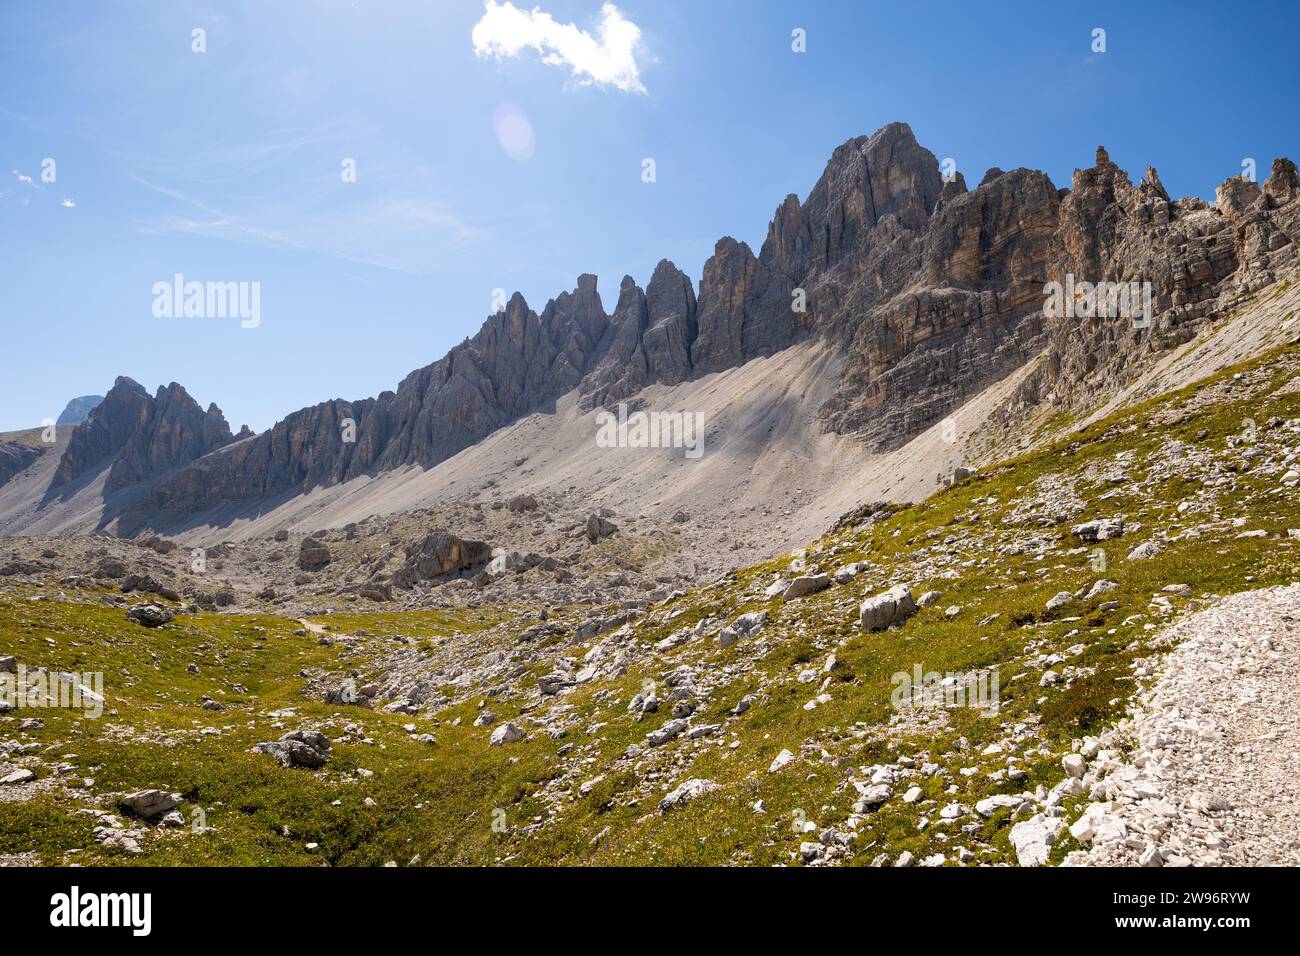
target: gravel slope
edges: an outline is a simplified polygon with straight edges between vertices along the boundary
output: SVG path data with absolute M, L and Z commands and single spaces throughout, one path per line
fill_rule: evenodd
M 1141 703 L 1128 728 L 1135 747 L 1124 762 L 1111 765 L 1091 794 L 1109 798 L 1091 805 L 1089 812 L 1108 819 L 1088 851 L 1070 854 L 1068 865 L 1300 865 L 1300 723 L 1296 719 L 1296 688 L 1300 686 L 1300 584 L 1237 594 L 1173 626 L 1165 636 L 1178 645 L 1159 663 L 1157 680 L 1141 696 Z

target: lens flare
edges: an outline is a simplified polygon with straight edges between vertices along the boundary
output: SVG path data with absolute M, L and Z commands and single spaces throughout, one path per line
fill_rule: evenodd
M 528 161 L 535 152 L 536 142 L 532 126 L 525 112 L 514 104 L 504 103 L 497 107 L 493 115 L 493 125 L 496 136 L 504 152 L 511 158 L 520 162 Z

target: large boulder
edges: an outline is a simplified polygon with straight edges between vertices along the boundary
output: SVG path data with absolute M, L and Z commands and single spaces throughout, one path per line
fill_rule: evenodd
M 600 515 L 593 513 L 588 517 L 585 528 L 586 537 L 593 543 L 617 533 L 618 527 Z
M 360 586 L 356 591 L 359 596 L 375 602 L 387 602 L 393 599 L 391 585 L 379 582 L 369 582 Z
M 1063 591 L 1055 595 L 1046 602 L 1045 607 L 1046 611 L 1054 611 L 1065 605 L 1073 600 L 1073 592 Z
M 157 627 L 170 622 L 174 619 L 174 614 L 168 607 L 155 603 L 145 603 L 132 606 L 126 613 L 126 618 L 146 627 Z
M 1114 539 L 1122 536 L 1124 532 L 1124 521 L 1122 517 L 1097 519 L 1076 525 L 1071 528 L 1071 533 L 1082 540 L 1088 542 L 1096 542 Z
M 347 677 L 338 687 L 328 690 L 326 694 L 326 703 L 338 706 L 357 706 L 369 708 L 373 705 L 372 696 L 364 692 L 369 688 L 359 688 L 355 679 Z
M 917 607 L 909 588 L 904 585 L 898 585 L 880 594 L 868 598 L 860 605 L 860 624 L 865 631 L 880 631 L 895 623 L 906 619 L 916 612 Z
M 302 767 L 310 769 L 317 769 L 325 765 L 330 756 L 331 742 L 322 732 L 311 730 L 301 730 L 288 733 L 276 741 L 259 743 L 255 746 L 254 751 L 269 754 L 284 767 Z
M 484 541 L 462 539 L 446 530 L 430 531 L 420 542 L 406 549 L 407 562 L 394 574 L 394 581 L 401 586 L 409 587 L 421 580 L 428 580 L 447 574 L 468 569 L 492 559 L 492 547 Z
M 94 577 L 101 579 L 119 579 L 124 577 L 129 573 L 126 565 L 120 560 L 110 557 L 106 557 L 101 559 L 92 573 Z
M 1065 825 L 1061 818 L 1049 817 L 1042 814 L 1038 814 L 1027 820 L 1024 820 L 1013 825 L 1010 832 L 1010 840 L 1020 866 L 1039 866 L 1046 863 L 1052 847 L 1059 837 Z
M 330 564 L 332 557 L 330 550 L 325 544 L 309 536 L 303 540 L 300 546 L 299 557 L 299 566 L 304 570 L 317 570 Z
M 1154 540 L 1149 540 L 1138 545 L 1131 550 L 1127 556 L 1127 560 L 1133 561 L 1149 559 L 1153 557 L 1161 551 L 1160 544 Z
M 719 645 L 725 647 L 735 643 L 742 639 L 755 636 L 762 630 L 768 619 L 768 612 L 765 610 L 740 614 L 732 623 L 719 631 L 718 638 Z
M 125 795 L 119 800 L 119 804 L 125 809 L 144 819 L 151 819 L 161 815 L 171 810 L 180 804 L 182 797 L 180 793 L 170 793 L 155 789 L 148 789 Z

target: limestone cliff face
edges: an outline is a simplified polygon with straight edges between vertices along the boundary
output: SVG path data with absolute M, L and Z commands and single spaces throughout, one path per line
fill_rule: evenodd
M 441 462 L 522 415 L 550 409 L 559 397 L 576 389 L 580 408 L 608 407 L 656 383 L 675 384 L 775 353 L 808 336 L 820 336 L 844 353 L 842 379 L 821 412 L 822 425 L 882 449 L 899 445 L 1044 349 L 1048 358 L 1022 388 L 1016 401 L 1082 401 L 1114 387 L 1143 356 L 1185 342 L 1209 316 L 1297 269 L 1300 176 L 1290 160 L 1277 160 L 1264 187 L 1234 177 L 1220 186 L 1214 206 L 1197 199 L 1172 200 L 1150 166 L 1136 187 L 1100 148 L 1093 167 L 1075 172 L 1069 189 L 1059 189 L 1041 171 L 990 169 L 971 190 L 961 174 L 941 178 L 937 161 L 901 122 L 840 145 L 803 203 L 791 194 L 778 206 L 757 256 L 748 244 L 724 236 L 704 266 L 698 289 L 671 261 L 660 262 L 644 289 L 625 276 L 609 315 L 591 274 L 535 312 L 518 293 L 477 334 L 374 400 L 335 400 L 295 412 L 262 435 L 241 437 L 213 455 L 202 452 L 230 441 L 220 426 L 206 432 L 177 396 L 150 398 L 137 386 L 116 388 L 78 434 L 60 469 L 62 481 L 123 448 L 112 481 L 126 484 L 171 469 L 144 507 L 188 514 L 226 503 L 293 494 L 379 470 Z M 1079 282 L 1150 282 L 1153 296 L 1150 322 L 1047 317 L 1044 286 L 1071 278 Z M 166 409 L 165 426 L 154 423 L 155 406 Z
M 1136 187 L 1100 148 L 1093 168 L 1075 171 L 1070 191 L 1062 201 L 1057 254 L 1048 278 L 1059 281 L 1069 274 L 1079 280 L 1151 283 L 1151 321 L 1143 326 L 1110 317 L 1056 319 L 1049 321 L 1047 354 L 1040 370 L 1023 384 L 1016 400 L 1028 404 L 1050 399 L 1067 406 L 1081 406 L 1118 389 L 1132 379 L 1143 360 L 1187 342 L 1213 317 L 1228 314 L 1246 298 L 1300 269 L 1300 191 L 1295 163 L 1278 158 L 1263 188 L 1236 175 L 1218 186 L 1213 206 L 1197 198 L 1171 200 L 1151 167 Z
M 315 486 L 335 484 L 372 471 L 439 463 L 522 415 L 543 408 L 579 385 L 611 327 L 601 303 L 595 276 L 582 275 L 575 289 L 550 301 L 540 315 L 530 309 L 523 297 L 516 293 L 501 312 L 491 316 L 474 338 L 464 341 L 442 359 L 407 376 L 398 387 L 375 398 L 352 402 L 337 399 L 292 413 L 267 432 L 236 442 L 221 455 L 208 457 L 173 475 L 154 490 L 140 512 L 191 513 L 221 504 L 301 493 Z
M 649 381 L 649 369 L 642 343 L 648 324 L 647 297 L 630 276 L 625 276 L 622 281 L 617 305 L 608 327 L 597 349 L 603 355 L 584 380 L 581 404 L 585 409 L 638 393 Z
M 691 348 L 698 335 L 697 300 L 691 280 L 669 260 L 661 260 L 649 281 L 646 292 L 647 326 L 641 338 L 642 351 L 646 362 L 648 380 L 669 385 L 679 384 L 693 376 L 690 356 Z
M 116 458 L 108 477 L 107 486 L 110 491 L 163 474 L 193 461 L 231 441 L 232 434 L 219 408 L 211 403 L 205 413 L 180 384 L 172 383 L 166 387 L 160 387 L 153 398 L 146 417 L 130 437 Z
M 172 383 L 151 397 L 143 387 L 127 377 L 119 377 L 104 399 L 73 432 L 53 479 L 52 487 L 70 481 L 111 462 L 105 490 L 111 492 L 166 473 L 191 462 L 231 441 L 231 432 L 219 408 L 214 403 L 205 413 L 180 385 Z
M 148 392 L 131 378 L 119 377 L 101 403 L 73 433 L 53 478 L 53 485 L 59 485 L 78 477 L 119 452 L 136 432 L 148 419 L 151 402 Z
M 6 484 L 11 478 L 31 465 L 45 450 L 43 446 L 26 442 L 5 440 L 0 442 L 0 485 Z

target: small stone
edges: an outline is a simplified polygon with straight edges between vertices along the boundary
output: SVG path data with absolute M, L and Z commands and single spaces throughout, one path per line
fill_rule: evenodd
M 713 780 L 694 778 L 686 781 L 668 794 L 660 802 L 658 806 L 660 814 L 666 814 L 674 808 L 685 804 L 719 788 Z
M 1130 551 L 1127 556 L 1127 560 L 1142 560 L 1151 558 L 1161 551 L 1158 543 L 1154 541 L 1147 541 L 1137 546 Z
M 1073 600 L 1073 596 L 1072 592 L 1062 591 L 1047 601 L 1045 607 L 1049 612 L 1057 609 Z
M 496 728 L 492 733 L 489 740 L 490 745 L 495 746 L 522 741 L 526 736 L 526 732 L 519 726 L 510 721 Z
M 830 588 L 831 578 L 825 574 L 799 576 L 793 579 L 782 595 L 783 602 L 788 602 Z
M 783 749 L 774 759 L 769 766 L 769 773 L 774 773 L 784 768 L 794 761 L 795 758 L 793 753 L 787 749 Z

